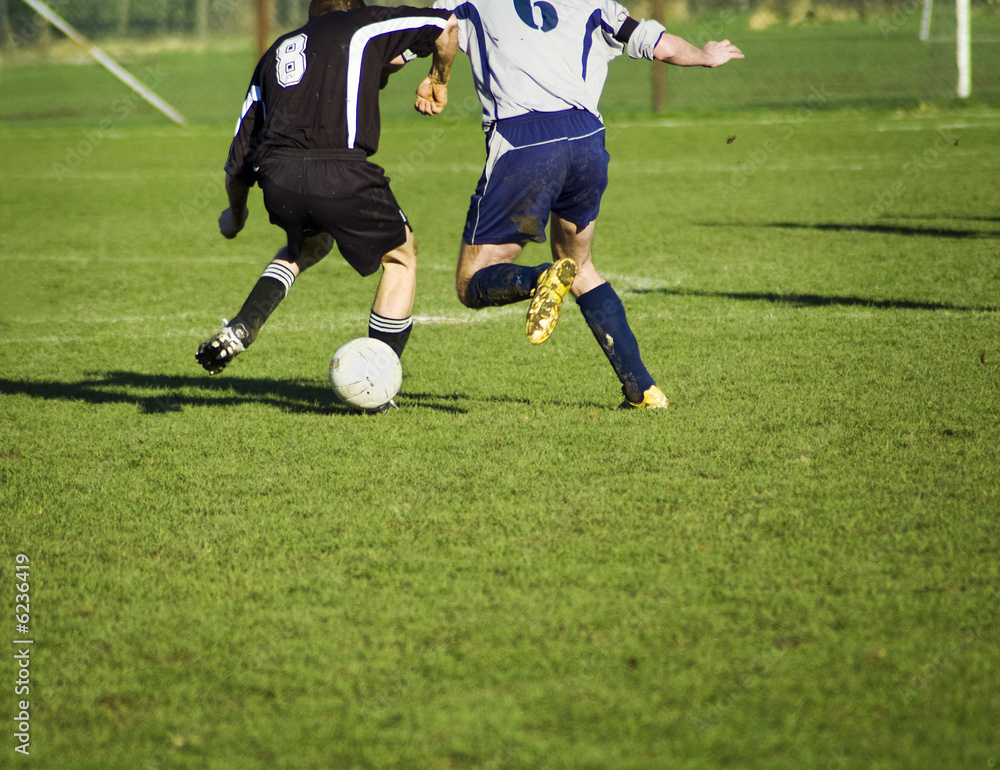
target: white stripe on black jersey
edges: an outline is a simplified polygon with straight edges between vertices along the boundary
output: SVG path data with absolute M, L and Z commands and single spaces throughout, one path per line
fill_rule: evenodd
M 311 150 L 342 150 L 357 149 L 369 156 L 377 151 L 380 131 L 379 88 L 382 70 L 391 61 L 408 50 L 422 57 L 430 54 L 451 13 L 444 11 L 406 7 L 369 6 L 347 11 L 331 12 L 309 21 L 306 25 L 277 39 L 258 63 L 241 114 L 226 167 L 227 172 L 253 184 L 255 162 L 272 148 Z
M 436 23 L 442 31 L 448 19 L 437 19 L 432 22 L 423 20 L 418 21 L 408 16 L 367 25 L 357 30 L 351 38 L 348 57 L 346 107 L 347 105 L 347 148 L 354 148 L 357 130 L 359 101 L 365 52 L 370 42 L 383 35 L 414 29 L 418 23 L 421 27 L 428 23 Z

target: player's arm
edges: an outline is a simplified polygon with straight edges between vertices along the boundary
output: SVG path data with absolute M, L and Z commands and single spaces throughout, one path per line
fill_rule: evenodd
M 242 230 L 249 215 L 247 204 L 250 189 L 249 185 L 237 176 L 226 172 L 225 188 L 229 202 L 229 207 L 223 211 L 219 218 L 219 225 L 220 233 L 228 239 L 234 238 Z
M 415 109 L 425 115 L 434 115 L 442 112 L 447 102 L 447 87 L 452 66 L 458 50 L 457 18 L 453 14 L 449 19 L 446 26 L 435 42 L 429 74 L 419 85 L 416 92 Z
M 631 58 L 656 60 L 677 66 L 689 67 L 698 66 L 715 68 L 733 59 L 744 59 L 743 53 L 728 40 L 707 42 L 704 47 L 699 48 L 681 37 L 671 34 L 658 21 L 646 19 L 634 19 L 628 16 L 628 10 L 613 0 L 605 0 L 605 18 L 614 31 L 613 40 L 622 46 Z
M 260 74 L 264 59 L 258 65 L 247 93 L 225 167 L 225 189 L 230 206 L 220 214 L 218 222 L 221 234 L 228 239 L 234 238 L 242 230 L 249 215 L 247 204 L 249 191 L 256 182 L 253 161 L 264 125 L 264 115 Z
M 734 59 L 744 59 L 744 54 L 728 40 L 708 42 L 702 49 L 677 36 L 664 31 L 660 36 L 653 50 L 653 59 L 674 65 L 687 67 L 698 66 L 713 68 L 718 67 Z

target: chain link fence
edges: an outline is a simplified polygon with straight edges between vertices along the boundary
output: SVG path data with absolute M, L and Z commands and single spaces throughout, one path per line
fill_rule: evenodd
M 99 0 L 50 0 L 47 5 L 85 36 L 97 42 L 108 39 L 132 39 L 139 40 L 170 36 L 192 37 L 204 40 L 222 35 L 253 35 L 257 23 L 255 3 L 244 0 Z M 30 6 L 18 0 L 0 0 L 0 25 L 3 45 L 44 45 L 52 41 L 47 28 Z M 310 0 L 276 0 L 268 3 L 270 22 L 275 28 L 298 26 L 306 16 Z
M 742 47 L 748 59 L 707 75 L 667 67 L 666 84 L 657 83 L 648 63 L 620 60 L 613 64 L 602 107 L 603 111 L 648 112 L 652 106 L 671 112 L 852 107 L 915 108 L 928 103 L 956 103 L 955 0 L 630 0 L 626 3 L 635 17 L 662 17 L 669 29 L 698 44 L 728 37 Z M 308 0 L 51 0 L 46 5 L 192 122 L 230 121 L 237 110 L 262 42 L 305 22 Z M 155 116 L 157 111 L 100 68 L 81 45 L 46 23 L 24 0 L 0 0 L 0 120 L 86 120 L 95 113 L 107 115 L 115 100 L 127 100 L 132 116 Z M 1000 0 L 974 0 L 972 7 L 972 97 L 964 102 L 1000 107 Z M 929 1 L 933 2 L 929 34 L 919 39 Z M 260 23 L 260 8 L 267 8 L 265 32 Z

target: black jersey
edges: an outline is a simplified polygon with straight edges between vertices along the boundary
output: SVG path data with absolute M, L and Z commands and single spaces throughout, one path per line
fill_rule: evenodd
M 393 8 L 370 6 L 347 11 L 330 12 L 309 21 L 306 25 L 277 39 L 262 57 L 255 70 L 244 104 L 225 170 L 249 184 L 255 182 L 254 167 L 270 148 L 311 149 L 359 149 L 371 156 L 377 150 L 380 133 L 379 90 L 382 69 L 391 61 L 407 51 L 416 56 L 430 55 L 452 12 L 401 6 Z

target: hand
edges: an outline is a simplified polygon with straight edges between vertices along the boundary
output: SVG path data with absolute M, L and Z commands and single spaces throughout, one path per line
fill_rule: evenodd
M 249 215 L 249 210 L 245 207 L 238 215 L 234 213 L 231 207 L 224 210 L 221 214 L 218 221 L 220 232 L 226 239 L 233 239 L 243 229 Z
M 447 85 L 433 80 L 428 75 L 418 87 L 416 93 L 415 109 L 425 115 L 433 115 L 440 114 L 444 109 L 447 103 Z
M 743 59 L 744 55 L 739 48 L 734 45 L 728 40 L 720 41 L 710 41 L 704 46 L 702 50 L 708 60 L 703 66 L 713 68 L 720 66 L 734 59 Z

